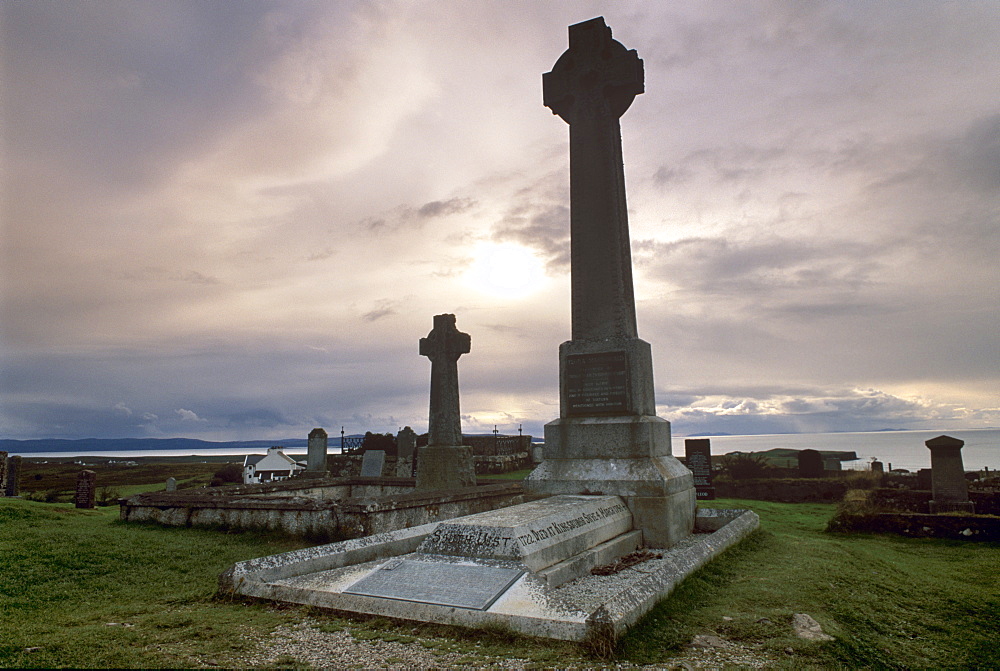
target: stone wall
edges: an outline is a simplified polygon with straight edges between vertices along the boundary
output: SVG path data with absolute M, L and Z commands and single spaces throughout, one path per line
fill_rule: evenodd
M 760 479 L 734 480 L 715 480 L 716 496 L 720 498 L 735 498 L 781 502 L 839 502 L 849 487 L 848 483 L 842 480 L 822 478 L 796 478 L 774 479 Z
M 919 513 L 928 513 L 932 495 L 932 491 L 886 488 L 880 488 L 871 491 L 868 499 L 871 505 L 878 508 L 902 512 Z M 978 492 L 973 490 L 969 492 L 969 500 L 975 504 L 975 513 L 983 515 L 1000 515 L 1000 494 L 989 492 Z
M 511 454 L 494 456 L 484 455 L 474 455 L 475 472 L 480 475 L 499 474 L 529 468 L 533 465 L 528 450 Z M 330 476 L 343 478 L 358 477 L 361 469 L 362 455 L 358 454 L 334 454 L 327 457 L 328 472 Z M 397 456 L 386 455 L 383 468 L 383 476 L 390 476 L 396 473 Z M 491 442 L 493 437 L 487 437 Z
M 127 522 L 154 522 L 171 526 L 190 526 L 273 530 L 320 540 L 346 539 L 399 529 L 516 504 L 524 499 L 519 483 L 491 484 L 447 492 L 415 492 L 410 479 L 407 487 L 378 485 L 372 478 L 350 483 L 350 496 L 339 500 L 320 498 L 316 494 L 344 486 L 338 483 L 335 487 L 314 486 L 303 490 L 296 490 L 285 483 L 281 490 L 253 491 L 254 485 L 144 494 L 121 500 L 120 519 Z
M 836 525 L 831 524 L 831 530 L 844 532 L 853 531 L 868 533 L 889 533 L 911 537 L 930 538 L 945 538 L 955 540 L 966 540 L 1000 542 L 1000 517 L 976 515 L 956 515 L 952 514 L 938 515 L 911 513 L 879 513 L 872 515 L 860 515 L 838 516 Z

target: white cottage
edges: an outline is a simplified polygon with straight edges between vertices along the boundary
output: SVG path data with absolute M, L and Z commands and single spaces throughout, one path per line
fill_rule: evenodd
M 305 468 L 303 464 L 297 462 L 282 452 L 282 446 L 269 447 L 266 455 L 249 455 L 245 456 L 243 479 L 244 484 L 275 482 L 285 479 Z

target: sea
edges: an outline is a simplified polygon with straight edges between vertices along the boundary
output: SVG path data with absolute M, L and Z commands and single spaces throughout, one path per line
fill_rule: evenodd
M 844 469 L 867 470 L 872 459 L 877 459 L 888 467 L 913 471 L 930 467 L 930 453 L 923 442 L 940 435 L 947 435 L 966 441 L 962 453 L 965 470 L 1000 470 L 1000 429 L 960 429 L 962 430 L 851 432 L 834 433 L 700 436 L 710 438 L 712 455 L 722 455 L 732 452 L 757 452 L 775 448 L 808 449 L 856 452 L 858 460 L 842 463 Z M 39 459 L 79 457 L 83 462 L 88 457 L 106 457 L 118 459 L 159 456 L 183 457 L 188 456 L 232 456 L 240 458 L 247 454 L 262 454 L 265 450 L 225 448 L 122 450 L 108 450 L 89 452 L 70 451 L 21 453 L 27 458 Z M 684 455 L 684 436 L 673 436 L 673 451 L 676 456 Z M 307 453 L 300 446 L 286 451 L 294 459 L 305 459 Z M 340 447 L 330 446 L 330 454 L 338 453 Z

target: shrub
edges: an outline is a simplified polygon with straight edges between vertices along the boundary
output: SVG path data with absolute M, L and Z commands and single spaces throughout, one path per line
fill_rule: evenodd
M 210 484 L 212 487 L 228 484 L 243 482 L 243 469 L 239 464 L 233 463 L 228 463 L 213 474 Z
M 750 479 L 766 477 L 771 469 L 764 455 L 752 453 L 738 453 L 721 456 L 718 460 L 723 474 L 734 480 Z

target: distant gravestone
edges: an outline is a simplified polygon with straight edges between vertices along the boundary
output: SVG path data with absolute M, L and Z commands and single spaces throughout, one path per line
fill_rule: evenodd
M 397 435 L 397 453 L 396 476 L 409 478 L 415 476 L 415 458 L 417 437 L 414 431 L 407 425 Z
M 166 482 L 165 491 L 172 492 L 177 490 L 177 483 L 175 477 L 169 477 Z
M 693 475 L 697 499 L 708 500 L 715 499 L 715 489 L 712 483 L 712 465 L 709 439 L 685 439 L 685 445 L 686 465 Z
M 930 491 L 932 487 L 932 480 L 931 469 L 919 469 L 916 474 L 916 489 L 922 491 Z
M 961 512 L 974 513 L 974 503 L 968 499 L 968 487 L 961 454 L 964 441 L 943 434 L 924 443 L 931 451 L 931 468 L 932 500 L 928 503 L 931 514 L 956 511 Z
M 419 353 L 431 360 L 431 372 L 428 445 L 418 449 L 416 458 L 420 461 L 416 476 L 416 489 L 441 490 L 475 486 L 476 480 L 472 449 L 463 445 L 460 415 L 458 372 L 457 362 L 461 355 L 471 352 L 471 336 L 457 330 L 455 314 L 434 315 L 432 331 L 419 341 Z
M 876 460 L 871 462 L 871 471 L 875 473 L 882 474 L 885 472 L 883 463 Z
M 79 509 L 91 509 L 95 507 L 96 493 L 96 472 L 91 470 L 83 470 L 78 473 L 75 494 L 75 507 Z
M 0 492 L 5 492 L 7 485 L 7 452 L 3 451 L 0 451 Z
M 363 453 L 360 477 L 381 477 L 385 459 L 385 451 L 381 450 L 369 450 Z
M 799 452 L 797 456 L 798 460 L 799 476 L 805 478 L 815 478 L 823 476 L 824 468 L 824 460 L 822 456 L 817 450 L 807 449 Z
M 327 469 L 328 435 L 324 429 L 320 428 L 314 428 L 308 436 L 307 473 L 325 473 Z
M 7 497 L 15 497 L 19 495 L 19 486 L 22 457 L 17 454 L 6 459 L 7 472 L 6 477 L 6 483 L 2 490 Z

